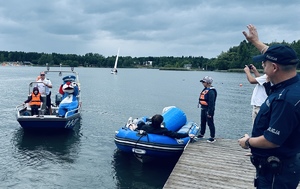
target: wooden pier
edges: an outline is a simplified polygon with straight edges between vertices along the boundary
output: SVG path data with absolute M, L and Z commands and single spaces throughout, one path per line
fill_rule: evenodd
M 164 186 L 164 189 L 184 189 L 188 188 L 199 189 L 254 189 L 253 182 L 255 174 L 255 167 L 251 164 L 249 156 L 244 155 L 250 151 L 248 150 L 242 149 L 238 144 L 237 140 L 227 139 L 219 139 L 214 143 L 208 143 L 203 139 L 189 144 L 181 156 L 173 170 Z

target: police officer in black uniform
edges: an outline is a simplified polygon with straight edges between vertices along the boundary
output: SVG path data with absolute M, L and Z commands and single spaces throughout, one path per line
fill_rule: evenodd
M 294 189 L 298 186 L 300 178 L 300 99 L 300 80 L 296 70 L 299 60 L 294 50 L 286 45 L 274 45 L 269 47 L 258 40 L 258 35 L 254 25 L 248 25 L 249 33 L 243 32 L 248 41 L 252 42 L 263 54 L 252 58 L 256 62 L 263 62 L 264 71 L 268 76 L 272 84 L 270 94 L 260 109 L 254 123 L 251 137 L 247 134 L 242 138 L 238 140 L 240 146 L 245 149 L 250 148 L 252 155 L 250 159 L 256 170 L 256 177 L 254 181 L 255 188 L 264 189 Z

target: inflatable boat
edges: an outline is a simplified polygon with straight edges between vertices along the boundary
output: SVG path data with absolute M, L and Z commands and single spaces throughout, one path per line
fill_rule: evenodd
M 125 125 L 116 132 L 114 140 L 116 145 L 118 149 L 125 152 L 132 153 L 142 162 L 146 162 L 151 160 L 154 158 L 178 158 L 182 153 L 185 148 L 190 141 L 190 137 L 181 138 L 181 139 L 172 138 L 167 136 L 142 132 L 141 130 L 135 129 L 130 128 L 130 122 Z M 183 111 L 176 107 L 172 107 L 170 108 L 164 108 L 162 115 L 164 117 L 164 121 L 162 125 L 169 130 L 180 133 L 187 133 L 197 135 L 199 127 L 196 123 L 191 121 L 187 121 L 186 115 Z M 147 117 L 141 117 L 132 121 L 137 123 L 141 121 L 145 122 L 146 125 L 151 119 Z

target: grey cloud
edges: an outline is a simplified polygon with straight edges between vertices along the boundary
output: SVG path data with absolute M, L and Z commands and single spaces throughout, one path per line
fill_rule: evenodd
M 298 40 L 299 22 L 297 18 L 298 8 L 300 4 L 297 0 L 291 0 L 287 2 L 278 0 L 268 0 L 264 1 L 256 0 L 250 2 L 236 0 L 228 1 L 212 0 L 208 1 L 200 0 L 191 0 L 187 1 L 177 0 L 168 1 L 156 0 L 112 0 L 106 1 L 90 0 L 86 1 L 80 0 L 55 0 L 51 1 L 41 0 L 37 1 L 31 0 L 13 0 L 2 2 L 0 10 L 0 44 L 6 44 L 1 50 L 12 50 L 84 54 L 90 52 L 99 53 L 105 56 L 115 55 L 117 47 L 121 46 L 121 55 L 136 56 L 193 56 L 216 57 L 223 51 L 227 51 L 231 47 L 239 44 L 244 38 L 241 32 L 247 29 L 246 25 L 251 23 L 256 25 L 259 31 L 260 37 L 265 42 L 280 41 L 284 40 L 288 42 Z M 15 42 L 22 40 L 21 44 Z

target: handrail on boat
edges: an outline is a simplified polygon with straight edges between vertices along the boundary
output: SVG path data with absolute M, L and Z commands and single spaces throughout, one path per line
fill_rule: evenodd
M 53 72 L 64 73 L 62 72 L 69 73 L 73 73 L 77 75 L 78 75 L 78 72 L 74 71 L 62 70 L 56 70 L 52 71 L 44 71 L 46 75 L 48 72 Z
M 21 104 L 16 106 L 17 116 L 19 117 L 20 116 L 20 112 L 21 110 L 26 108 L 26 107 L 23 103 Z M 21 107 L 22 107 L 22 108 L 21 109 Z
M 23 104 L 18 105 L 16 106 L 17 116 L 19 117 L 20 116 L 20 112 L 21 110 L 26 108 L 27 107 Z M 80 108 L 82 107 L 78 106 L 78 108 L 71 110 L 67 112 L 66 112 L 65 116 L 66 118 L 68 114 L 72 112 L 79 111 L 80 111 Z
M 16 106 L 16 111 L 17 111 L 21 110 L 19 109 L 21 106 L 25 106 L 22 104 Z
M 33 84 L 44 83 L 41 81 L 32 81 L 34 82 L 30 82 L 29 85 L 29 96 L 31 93 L 31 87 L 33 87 Z M 41 95 L 46 95 L 44 93 Z
M 65 117 L 69 117 L 68 116 L 69 113 L 77 111 L 77 110 L 80 111 L 80 105 L 78 108 L 71 110 L 67 112 L 66 111 Z

